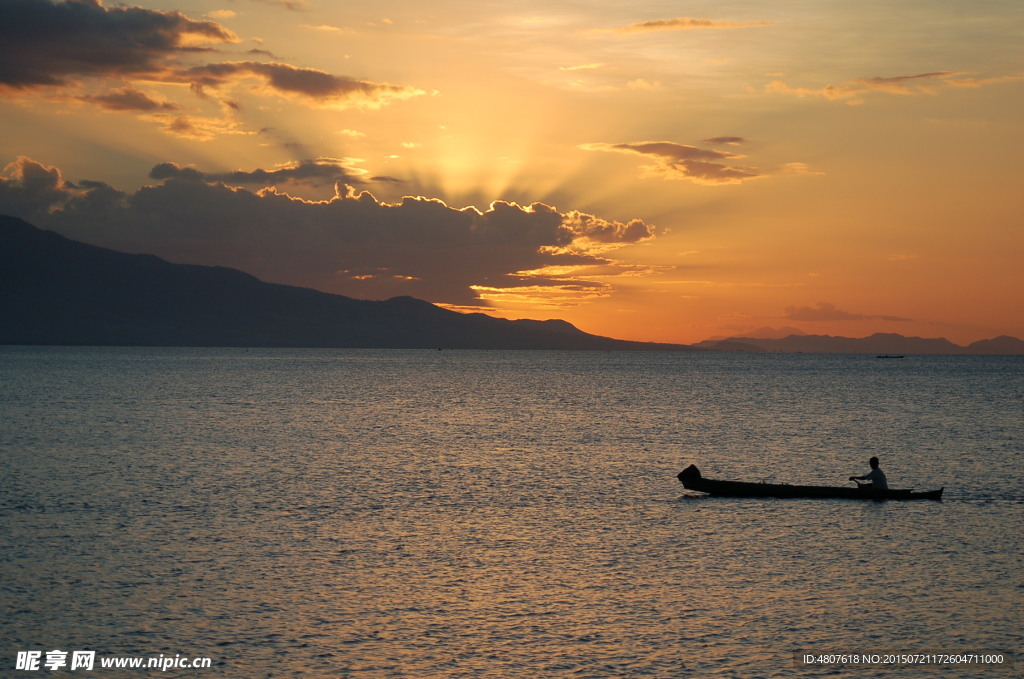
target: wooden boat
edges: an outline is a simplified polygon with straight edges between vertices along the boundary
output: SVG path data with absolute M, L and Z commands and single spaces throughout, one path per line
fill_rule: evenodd
M 854 488 L 844 487 L 797 485 L 744 482 L 705 479 L 695 465 L 691 465 L 678 474 L 679 479 L 685 488 L 718 496 L 745 497 L 852 499 L 869 500 L 941 500 L 943 489 L 928 491 L 918 491 L 902 489 L 873 489 L 866 485 L 860 485 Z

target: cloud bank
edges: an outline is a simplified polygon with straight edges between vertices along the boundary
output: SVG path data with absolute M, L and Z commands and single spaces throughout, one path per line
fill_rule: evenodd
M 350 178 L 353 170 L 343 162 L 321 159 L 271 169 L 214 174 L 165 162 L 153 168 L 150 176 L 162 181 L 129 194 L 98 181 L 66 182 L 60 170 L 23 157 L 7 165 L 0 176 L 0 212 L 16 215 L 75 239 L 124 251 L 151 253 L 178 262 L 236 267 L 269 281 L 305 286 L 350 296 L 375 299 L 407 294 L 434 302 L 468 306 L 480 304 L 482 291 L 498 290 L 511 295 L 534 289 L 554 289 L 579 301 L 608 285 L 579 277 L 582 267 L 601 267 L 605 274 L 619 266 L 607 254 L 617 248 L 654 238 L 654 228 L 638 219 L 623 223 L 572 210 L 563 212 L 541 202 L 526 206 L 497 200 L 484 211 L 473 208 L 455 209 L 438 200 L 410 196 L 390 205 L 340 182 L 331 200 L 308 201 L 290 196 L 277 188 L 286 184 Z M 263 187 L 255 192 L 238 185 Z

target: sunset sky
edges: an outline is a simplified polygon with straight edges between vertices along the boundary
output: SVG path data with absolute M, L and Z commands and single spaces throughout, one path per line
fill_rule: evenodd
M 503 1 L 154 0 L 117 4 L 94 1 L 1 0 L 0 19 L 0 210 L 89 243 L 181 262 L 232 266 L 268 280 L 373 300 L 407 294 L 452 308 L 511 318 L 562 318 L 591 333 L 627 339 L 690 343 L 713 337 L 790 331 L 858 337 L 881 331 L 969 342 L 1002 334 L 1024 337 L 1024 170 L 1024 4 L 1018 0 L 847 0 L 567 2 Z

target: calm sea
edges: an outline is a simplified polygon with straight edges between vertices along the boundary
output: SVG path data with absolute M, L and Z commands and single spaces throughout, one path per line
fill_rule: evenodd
M 491 677 L 503 679 L 565 677 L 1011 676 L 1022 670 L 1024 358 L 923 356 L 881 361 L 869 356 L 526 352 L 21 348 L 0 348 L 0 513 L 2 517 L 0 675 L 20 677 Z M 707 498 L 685 491 L 674 476 L 691 462 L 712 478 L 845 485 L 847 476 L 866 473 L 871 455 L 878 455 L 893 487 L 947 488 L 943 502 L 881 502 Z M 1003 653 L 1017 666 L 799 665 L 797 656 Z M 29 651 L 95 651 L 95 670 L 17 670 Z M 116 657 L 211 658 L 211 669 L 101 670 L 100 659 Z

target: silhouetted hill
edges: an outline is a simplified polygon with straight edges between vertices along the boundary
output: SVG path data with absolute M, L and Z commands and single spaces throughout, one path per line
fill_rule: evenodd
M 186 346 L 425 348 L 655 350 L 690 350 L 686 346 L 622 341 L 588 334 L 563 321 L 510 321 L 479 314 L 459 314 L 413 298 L 400 297 L 385 301 L 364 301 L 292 286 L 266 283 L 240 271 L 227 268 L 173 264 L 154 256 L 126 254 L 73 241 L 52 232 L 44 231 L 14 217 L 0 216 L 0 344 Z
M 1024 340 L 1004 335 L 992 339 L 982 340 L 971 343 L 966 349 L 967 353 L 976 354 L 1004 355 L 1013 354 L 1024 354 Z
M 976 342 L 965 348 L 942 338 L 930 338 L 910 337 L 889 333 L 877 333 L 865 338 L 852 338 L 821 335 L 793 335 L 780 339 L 767 339 L 744 337 L 705 341 L 692 346 L 710 351 L 743 352 L 813 353 L 857 353 L 883 355 L 927 354 L 1024 354 L 1024 341 L 1007 336 Z

